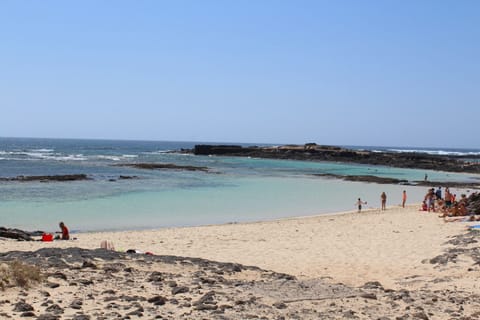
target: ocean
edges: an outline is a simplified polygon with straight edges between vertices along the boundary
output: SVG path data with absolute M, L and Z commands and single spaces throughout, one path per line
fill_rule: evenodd
M 0 177 L 45 175 L 85 174 L 92 179 L 84 181 L 56 182 L 34 182 L 0 181 L 0 226 L 30 230 L 55 231 L 58 227 L 58 221 L 64 221 L 74 232 L 142 229 L 247 222 L 355 210 L 355 201 L 359 197 L 368 202 L 367 207 L 380 207 L 380 193 L 384 191 L 388 194 L 387 206 L 400 204 L 402 191 L 407 189 L 408 203 L 420 203 L 426 191 L 424 187 L 389 185 L 349 182 L 318 177 L 313 174 L 368 175 L 405 179 L 410 181 L 423 180 L 426 173 L 431 181 L 479 181 L 479 175 L 325 162 L 296 161 L 214 156 L 198 156 L 169 152 L 176 150 L 191 148 L 200 142 L 88 140 L 15 138 L 0 138 Z M 173 170 L 146 170 L 116 165 L 141 162 L 168 163 L 179 165 L 202 166 L 209 168 L 209 172 Z M 384 151 L 412 151 L 447 154 L 479 155 L 480 150 L 460 149 L 439 149 L 355 146 L 349 148 Z M 120 176 L 135 176 L 135 179 L 119 179 Z

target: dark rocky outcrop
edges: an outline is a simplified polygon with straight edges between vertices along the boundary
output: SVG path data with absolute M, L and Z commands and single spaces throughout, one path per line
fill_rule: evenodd
M 462 156 L 446 155 L 435 155 L 417 152 L 376 152 L 364 150 L 355 150 L 332 146 L 317 145 L 313 143 L 309 143 L 305 145 L 288 145 L 276 147 L 262 147 L 254 146 L 244 147 L 236 145 L 197 145 L 191 150 L 183 150 L 183 152 L 198 155 L 246 156 L 261 158 L 286 159 L 296 160 L 319 161 L 329 161 L 366 164 L 371 165 L 381 165 L 394 167 L 424 169 L 429 170 L 439 170 L 453 172 L 461 172 L 480 173 L 480 163 L 476 162 L 470 162 Z
M 236 263 L 217 262 L 201 258 L 159 255 L 132 254 L 102 249 L 96 249 L 92 250 L 75 247 L 62 249 L 58 248 L 43 248 L 33 252 L 12 251 L 4 253 L 0 253 L 0 261 L 18 260 L 39 266 L 48 266 L 62 269 L 69 268 L 70 264 L 80 264 L 79 268 L 92 265 L 90 261 L 101 260 L 106 261 L 127 260 L 140 257 L 144 260 L 155 261 L 170 264 L 174 264 L 197 265 L 207 269 L 214 268 L 217 272 L 221 271 L 227 274 L 232 274 L 246 270 L 250 270 L 257 271 L 262 269 L 257 267 L 241 265 Z M 272 273 L 272 277 L 285 279 L 285 274 L 279 273 Z M 164 276 L 164 274 L 158 272 L 154 275 Z
M 408 180 L 403 180 L 399 179 L 382 177 L 375 176 L 359 175 L 358 176 L 352 175 L 348 175 L 342 176 L 344 175 L 326 174 L 314 174 L 314 176 L 341 179 L 346 181 L 367 182 L 382 184 L 409 184 Z
M 22 175 L 14 177 L 0 177 L 0 182 L 60 182 L 79 181 L 83 181 L 94 180 L 94 178 L 89 176 L 86 174 L 70 174 L 66 175 L 49 175 L 27 176 Z M 139 177 L 137 176 L 124 175 L 120 175 L 117 177 L 106 178 L 108 179 L 108 181 L 114 182 L 118 180 L 124 180 L 139 179 Z M 105 177 L 96 177 L 101 179 Z
M 0 181 L 14 181 L 25 182 L 38 181 L 42 182 L 57 181 L 70 181 L 85 180 L 89 180 L 90 178 L 85 174 L 69 174 L 65 175 L 50 175 L 28 176 L 23 176 L 23 175 L 15 177 L 0 177 Z
M 190 171 L 199 171 L 208 172 L 209 168 L 205 167 L 193 166 L 189 166 L 179 165 L 167 163 L 128 163 L 124 164 L 117 164 L 114 166 L 129 167 L 141 169 L 150 169 L 148 170 L 163 169 L 183 170 Z
M 466 203 L 467 212 L 472 214 L 479 215 L 480 215 L 480 193 L 474 192 L 476 193 L 473 193 L 467 198 Z
M 476 189 L 480 187 L 480 182 L 476 183 L 466 182 L 437 181 L 408 181 L 408 180 L 392 178 L 375 176 L 371 175 L 347 175 L 325 174 L 313 174 L 313 176 L 346 180 L 344 181 L 364 182 L 382 184 L 391 184 L 410 185 L 431 187 L 432 186 L 441 186 L 453 188 L 469 188 Z
M 440 186 L 452 188 L 466 188 L 479 189 L 480 187 L 480 180 L 478 183 L 468 182 L 463 182 L 443 181 L 414 181 L 410 183 L 411 185 L 422 186 L 430 187 L 435 186 Z
M 195 145 L 193 152 L 196 155 L 244 155 L 260 150 L 258 147 L 248 147 L 248 148 L 240 146 L 234 145 Z
M 126 180 L 137 179 L 140 177 L 136 176 L 132 176 L 120 175 L 118 179 L 122 180 Z
M 30 232 L 17 229 L 13 229 L 2 227 L 0 227 L 0 238 L 4 238 L 15 239 L 21 241 L 34 241 L 33 236 L 41 236 L 43 233 L 43 231 L 38 231 Z

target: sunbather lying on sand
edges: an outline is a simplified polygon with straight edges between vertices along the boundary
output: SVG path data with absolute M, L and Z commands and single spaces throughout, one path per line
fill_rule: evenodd
M 480 216 L 471 215 L 469 216 L 461 216 L 451 217 L 445 216 L 444 218 L 444 222 L 463 222 L 476 221 L 480 221 Z
M 465 203 L 461 202 L 462 203 L 455 202 L 452 207 L 448 208 L 449 207 L 445 207 L 442 211 L 442 214 L 439 215 L 439 217 L 462 217 L 467 216 L 469 215 L 466 208 Z

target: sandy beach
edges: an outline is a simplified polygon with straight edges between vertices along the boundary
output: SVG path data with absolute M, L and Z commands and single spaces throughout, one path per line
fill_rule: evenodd
M 77 240 L 46 242 L 22 242 L 10 240 L 0 240 L 0 252 L 18 251 L 34 251 L 44 248 L 70 248 L 99 249 L 102 241 L 111 241 L 118 252 L 134 249 L 144 252 L 151 252 L 155 255 L 200 258 L 223 263 L 232 263 L 261 268 L 262 272 L 245 272 L 241 279 L 260 280 L 264 271 L 291 275 L 299 282 L 320 281 L 326 285 L 342 284 L 354 290 L 361 288 L 367 283 L 379 282 L 386 292 L 407 290 L 411 292 L 456 292 L 463 296 L 480 296 L 480 288 L 477 281 L 480 269 L 470 251 L 475 245 L 466 241 L 460 242 L 463 254 L 457 253 L 444 259 L 448 263 L 437 263 L 432 259 L 444 255 L 451 249 L 459 249 L 459 244 L 446 243 L 457 237 L 473 234 L 467 231 L 467 225 L 475 223 L 446 223 L 434 213 L 420 212 L 418 204 L 403 208 L 395 206 L 383 211 L 371 209 L 359 213 L 353 212 L 241 224 L 233 224 L 137 231 L 86 233 L 72 234 Z M 448 315 L 470 316 L 480 311 L 480 303 L 475 302 L 452 303 L 456 306 L 439 307 L 439 301 L 430 305 L 430 311 L 421 311 L 430 319 L 441 319 Z M 392 316 L 397 312 L 409 314 L 408 310 L 394 310 L 386 304 L 379 308 L 379 315 Z M 18 289 L 7 289 L 7 296 L 11 302 L 15 301 Z M 6 314 L 11 312 L 11 305 L 0 303 L 0 309 Z M 364 298 L 354 302 L 355 298 L 347 304 L 361 308 Z M 358 311 L 352 311 L 354 316 L 367 319 L 370 315 L 363 315 Z M 108 282 L 96 287 L 100 291 L 109 289 Z M 305 304 L 294 306 L 289 304 L 289 308 L 305 308 Z M 144 291 L 145 296 L 153 296 L 156 292 Z M 338 313 L 332 313 L 331 318 L 343 318 Z M 281 314 L 283 308 L 273 308 Z M 300 318 L 310 318 L 307 313 Z M 133 256 L 146 257 L 140 253 Z M 228 319 L 239 313 L 232 313 Z M 348 303 L 343 300 L 338 305 Z M 375 298 L 378 305 L 381 299 Z

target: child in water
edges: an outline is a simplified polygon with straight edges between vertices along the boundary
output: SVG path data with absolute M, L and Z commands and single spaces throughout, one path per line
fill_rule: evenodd
M 356 203 L 358 207 L 358 212 L 360 213 L 362 209 L 362 204 L 366 204 L 365 205 L 367 204 L 366 200 L 364 203 L 361 199 L 362 198 L 358 198 L 357 203 Z

